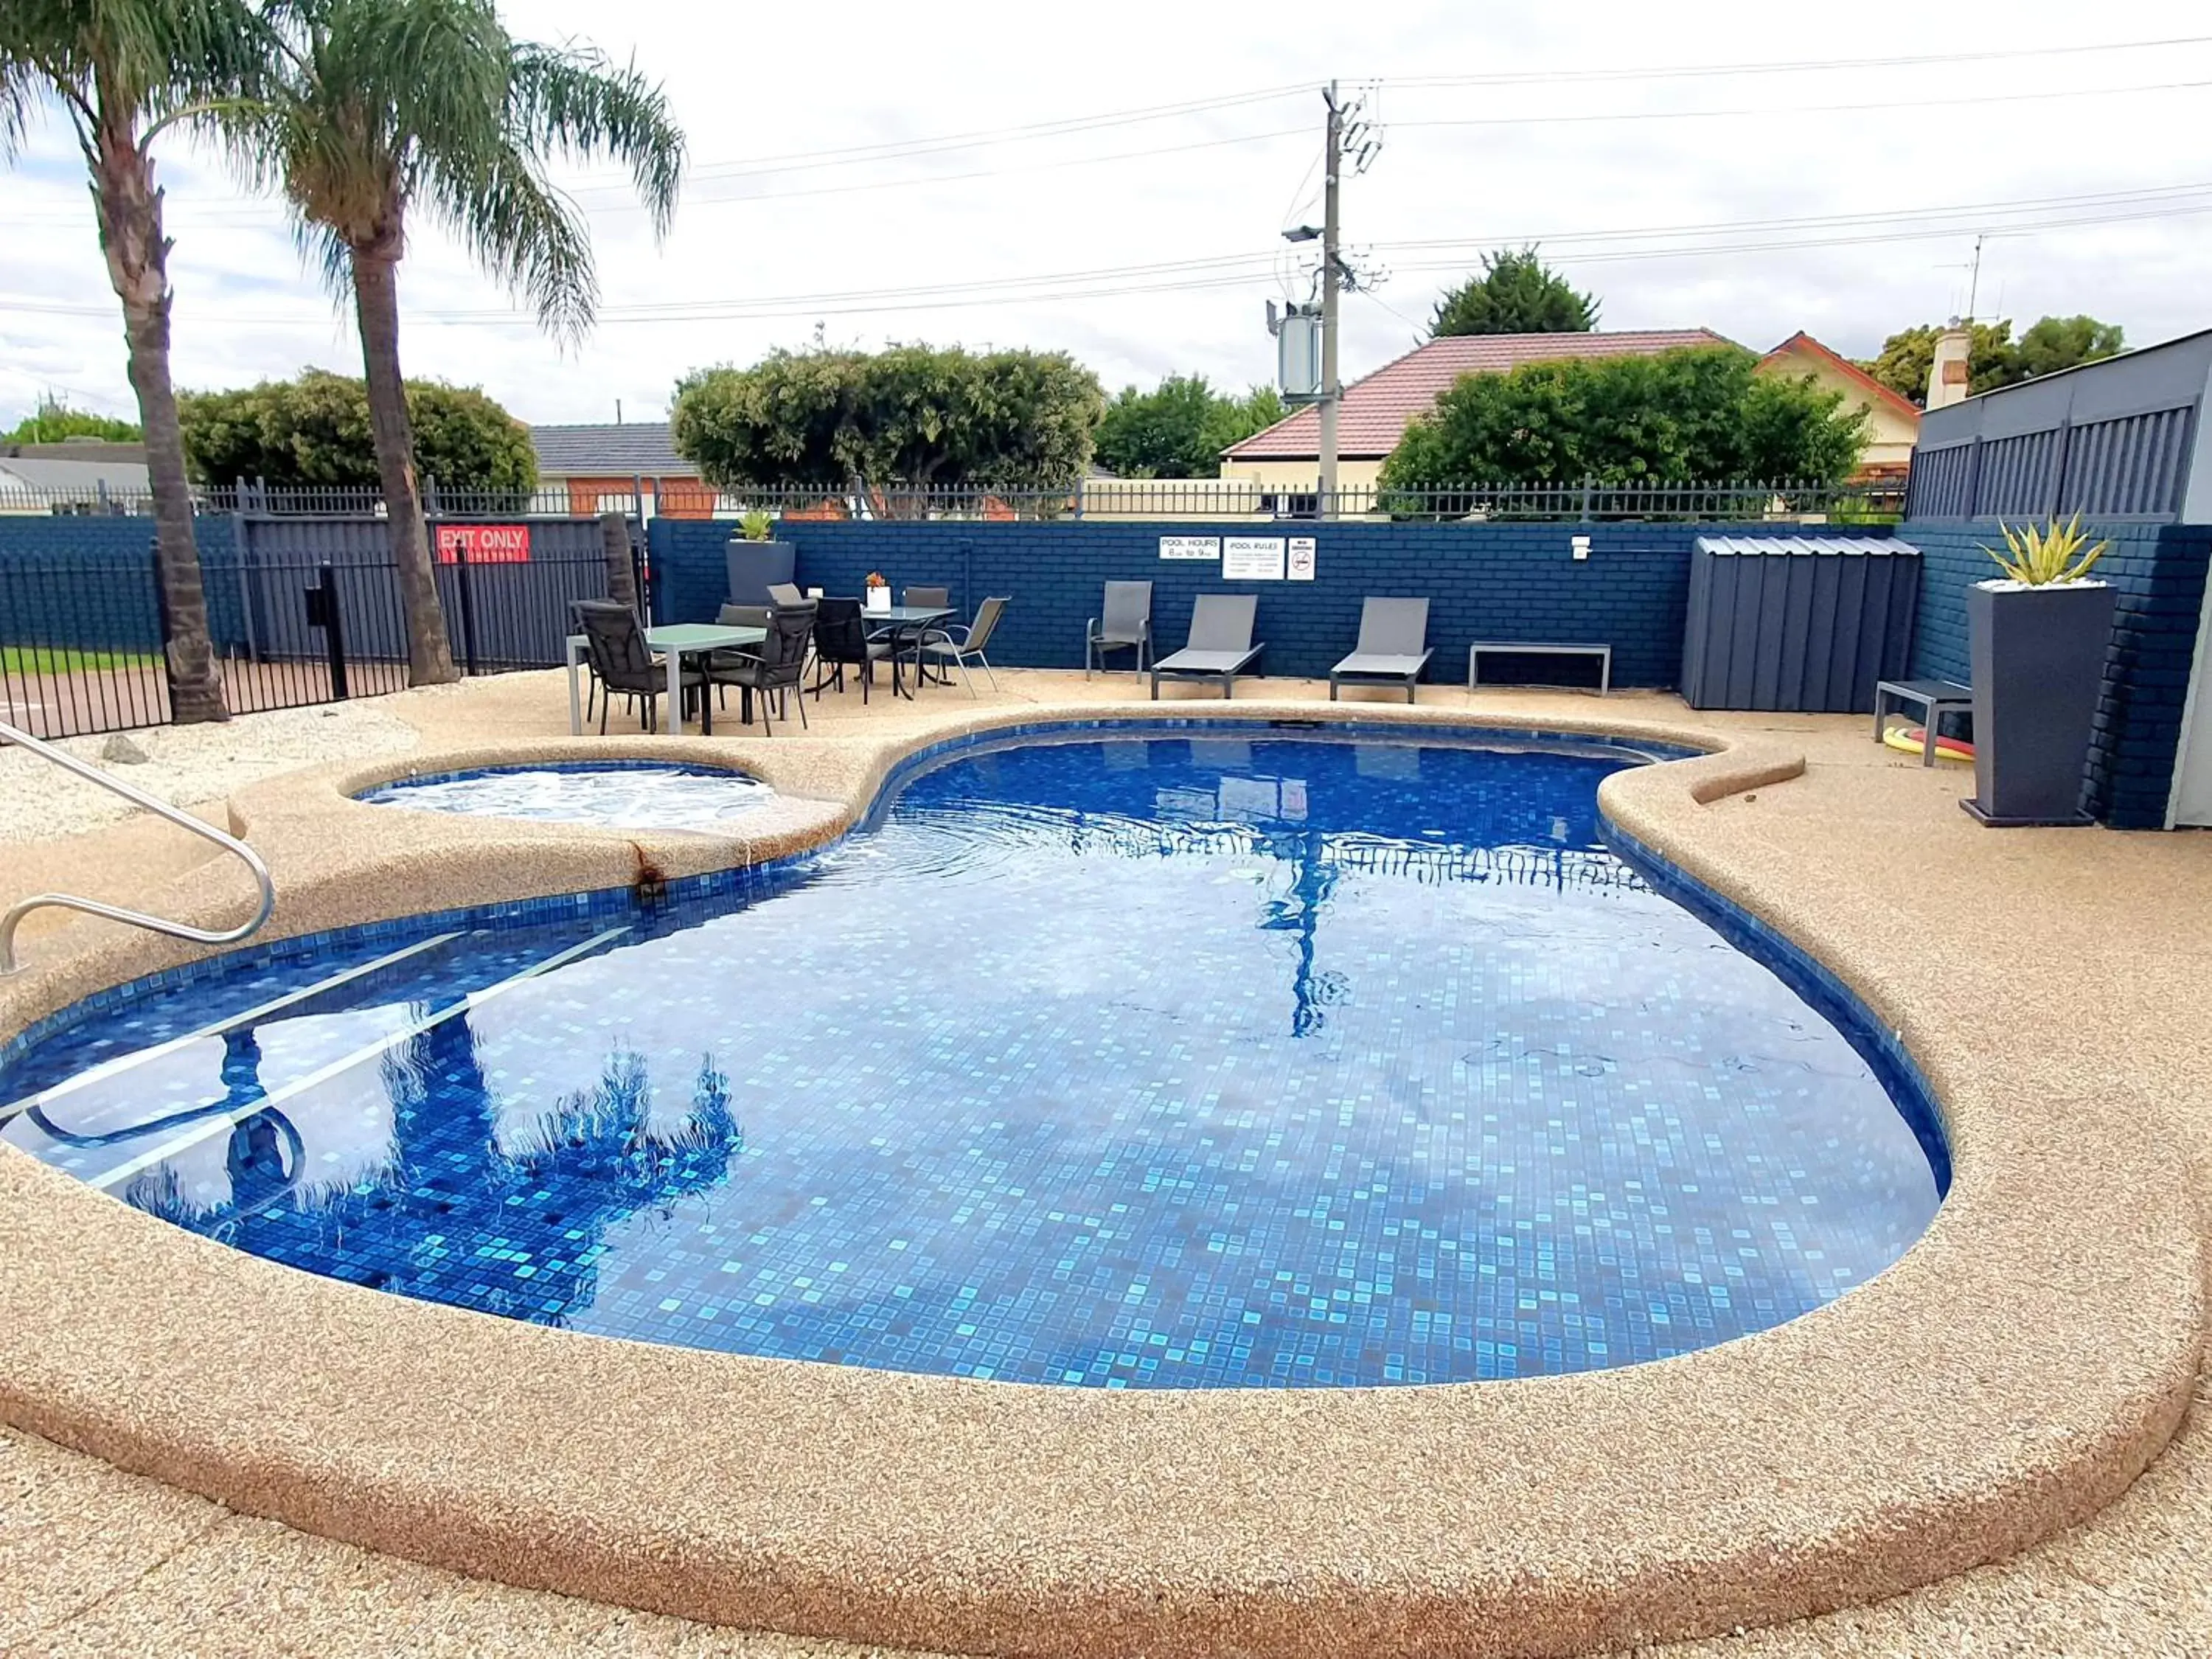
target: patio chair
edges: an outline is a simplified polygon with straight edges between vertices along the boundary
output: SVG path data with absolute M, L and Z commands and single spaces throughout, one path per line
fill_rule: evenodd
M 1158 701 L 1161 678 L 1218 681 L 1223 688 L 1225 700 L 1233 697 L 1234 680 L 1256 660 L 1265 647 L 1251 642 L 1256 616 L 1256 595 L 1212 593 L 1199 595 L 1194 602 L 1187 647 L 1154 663 L 1151 670 L 1151 696 Z
M 981 663 L 995 693 L 995 678 L 985 653 L 988 641 L 1011 599 L 994 596 L 982 600 L 973 624 L 927 630 L 917 643 L 917 664 L 932 659 L 948 669 L 950 665 L 957 665 L 972 696 L 979 696 L 974 689 L 969 663 Z
M 755 651 L 727 653 L 732 660 L 724 667 L 717 653 L 707 672 L 714 684 L 740 687 L 742 718 L 749 722 L 754 694 L 757 692 L 765 732 L 772 737 L 771 700 L 781 705 L 785 692 L 799 690 L 799 707 L 803 729 L 806 725 L 802 673 L 817 618 L 816 603 L 775 606 L 770 616 L 767 637 Z
M 767 591 L 773 607 L 797 606 L 806 603 L 805 596 L 797 585 L 791 583 L 775 583 L 769 586 Z
M 618 691 L 643 703 L 642 723 L 647 731 L 657 731 L 658 700 L 667 686 L 665 671 L 656 663 L 636 616 L 628 605 L 614 600 L 576 601 L 572 610 L 586 636 L 592 671 L 608 692 L 599 708 L 599 732 L 604 736 L 612 694 Z M 684 694 L 703 690 L 707 677 L 701 670 L 684 669 L 680 681 Z
M 951 605 L 950 588 L 942 586 L 910 586 L 903 591 L 902 602 L 904 606 L 915 609 L 945 608 Z
M 770 625 L 775 606 L 741 605 L 726 602 L 720 607 L 717 620 L 720 626 L 768 629 Z M 707 672 L 711 680 L 715 668 L 734 668 L 736 657 L 752 654 L 739 648 L 712 653 L 707 659 Z M 714 686 L 718 707 L 726 707 L 727 683 L 716 680 Z
M 1355 651 L 1338 662 L 1329 673 L 1329 699 L 1337 701 L 1340 684 L 1402 685 L 1409 705 L 1416 700 L 1416 683 L 1433 652 L 1425 643 L 1429 601 L 1425 599 L 1368 598 L 1364 600 L 1360 629 Z
M 891 647 L 888 641 L 870 637 L 860 599 L 825 598 L 818 602 L 813 643 L 817 676 L 812 688 L 817 702 L 824 687 L 833 680 L 842 695 L 843 690 L 846 667 L 857 668 L 865 706 L 868 701 L 875 664 L 890 657 Z
M 1102 617 L 1091 618 L 1086 625 L 1085 655 L 1085 678 L 1090 679 L 1095 660 L 1103 668 L 1104 656 L 1110 649 L 1133 648 L 1136 653 L 1136 673 L 1142 678 L 1150 646 L 1150 611 L 1152 584 L 1150 580 L 1106 581 Z

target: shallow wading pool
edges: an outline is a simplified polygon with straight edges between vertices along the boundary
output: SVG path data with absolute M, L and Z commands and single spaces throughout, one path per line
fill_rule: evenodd
M 358 1284 L 577 1330 L 758 1355 L 1044 1383 L 1120 1387 L 1358 1385 L 1504 1378 L 1632 1364 L 1710 1346 L 1813 1310 L 1888 1266 L 1926 1227 L 1948 1173 L 1927 1103 L 1870 1031 L 1838 1030 L 1762 963 L 1640 877 L 1600 840 L 1598 781 L 1645 756 L 1609 744 L 1390 738 L 1225 726 L 1198 736 L 1139 727 L 960 744 L 902 772 L 864 829 L 819 854 L 686 884 L 657 904 L 605 894 L 355 931 L 246 952 L 94 1000 L 13 1046 L 0 1074 L 0 1136 L 143 1209 L 246 1251 Z
M 775 799 L 775 791 L 757 780 L 726 768 L 620 760 L 494 767 L 416 776 L 378 786 L 356 797 L 368 805 L 433 812 L 619 829 L 714 831 Z

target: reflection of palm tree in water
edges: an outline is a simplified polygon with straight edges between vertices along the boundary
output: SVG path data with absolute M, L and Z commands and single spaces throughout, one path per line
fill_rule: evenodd
M 651 1086 L 641 1056 L 617 1051 L 593 1089 L 567 1097 L 536 1126 L 530 1146 L 511 1153 L 501 1149 L 495 1099 L 484 1077 L 465 1012 L 458 1012 L 416 1036 L 383 1066 L 382 1084 L 392 1103 L 396 1160 L 382 1180 L 357 1186 L 327 1202 L 242 1203 L 224 1218 L 230 1241 L 244 1249 L 347 1280 L 537 1322 L 558 1324 L 595 1299 L 605 1233 L 632 1215 L 720 1182 L 741 1140 L 722 1074 L 702 1060 L 690 1111 L 672 1131 L 656 1131 L 649 1119 Z
M 1292 1035 L 1299 1038 L 1318 1033 L 1327 1022 L 1323 1008 L 1342 1001 L 1349 991 L 1342 974 L 1317 972 L 1316 963 L 1318 921 L 1338 884 L 1340 871 L 1328 854 L 1326 831 L 1317 829 L 1293 829 L 1281 823 L 1268 823 L 1261 829 L 1261 840 L 1271 856 L 1293 867 L 1295 873 L 1289 894 L 1268 902 L 1261 927 L 1296 935 L 1297 963 L 1292 979 Z

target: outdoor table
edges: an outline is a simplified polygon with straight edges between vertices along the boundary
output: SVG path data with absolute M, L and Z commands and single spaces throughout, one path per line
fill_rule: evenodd
M 689 623 L 667 625 L 644 630 L 647 647 L 665 658 L 667 670 L 668 731 L 671 735 L 682 734 L 681 674 L 684 659 L 722 650 L 738 649 L 761 645 L 768 635 L 765 629 Z M 572 735 L 582 735 L 583 727 L 578 669 L 589 647 L 586 635 L 573 635 L 567 638 L 566 665 Z M 702 686 L 701 734 L 711 735 L 711 701 Z
M 1876 686 L 1873 732 L 1877 742 L 1885 740 L 1885 721 L 1891 702 L 1917 702 L 1923 708 L 1923 765 L 1932 768 L 1936 763 L 1939 723 L 1946 713 L 1972 712 L 1973 700 L 1972 687 L 1949 680 L 1880 681 Z
M 888 635 L 890 640 L 894 695 L 914 696 L 913 690 L 902 690 L 899 669 L 899 641 L 902 635 L 911 635 L 915 646 L 917 681 L 922 674 L 919 642 L 921 635 L 930 626 L 944 622 L 957 614 L 954 608 L 897 605 L 875 611 L 863 610 L 861 620 L 874 633 Z

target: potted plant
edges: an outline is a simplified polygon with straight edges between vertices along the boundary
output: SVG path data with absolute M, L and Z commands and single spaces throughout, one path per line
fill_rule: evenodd
M 868 611 L 880 611 L 890 609 L 890 588 L 887 579 L 879 572 L 872 571 L 866 578 L 864 595 L 864 609 Z
M 1973 702 L 1976 794 L 1961 805 L 1982 823 L 1996 827 L 2086 823 L 2081 798 L 2112 628 L 2115 597 L 2109 585 L 2088 574 L 2110 544 L 2087 544 L 2078 514 L 2068 523 L 2002 528 L 2007 550 L 1986 548 L 2003 574 L 1972 586 L 1967 594 Z
M 775 521 L 767 511 L 757 509 L 744 513 L 738 521 L 738 533 L 730 538 L 725 551 L 731 603 L 755 606 L 769 603 L 768 590 L 772 585 L 792 582 L 795 573 L 796 550 L 792 544 L 775 539 Z

